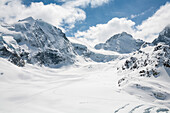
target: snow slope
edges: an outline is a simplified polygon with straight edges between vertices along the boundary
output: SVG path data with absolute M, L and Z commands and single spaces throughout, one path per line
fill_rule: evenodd
M 124 90 L 118 87 L 117 82 L 118 78 L 117 77 L 116 63 L 120 62 L 119 60 L 108 63 L 99 63 L 91 62 L 85 63 L 80 66 L 63 67 L 61 68 L 55 69 L 44 67 L 40 67 L 33 65 L 28 64 L 24 67 L 18 67 L 7 61 L 6 59 L 0 58 L 0 95 L 0 111 L 3 113 L 59 113 L 144 113 L 159 113 L 159 111 L 169 111 L 169 109 L 166 105 L 155 102 L 145 101 L 141 98 L 138 98 L 125 92 Z M 140 92 L 135 89 L 130 90 L 134 92 Z M 155 80 L 151 81 L 154 86 Z
M 124 90 L 130 94 L 138 97 L 145 101 L 161 104 L 166 106 L 170 108 L 170 93 L 169 89 L 170 85 L 169 83 L 170 79 L 170 49 L 169 45 L 165 45 L 159 44 L 156 46 L 149 46 L 140 50 L 132 55 L 130 55 L 128 59 L 124 61 L 118 70 L 118 74 L 119 78 L 118 85 Z

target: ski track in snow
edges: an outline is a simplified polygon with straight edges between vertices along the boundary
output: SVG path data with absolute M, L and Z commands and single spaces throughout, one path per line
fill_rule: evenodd
M 150 108 L 146 108 L 144 111 L 144 113 L 150 113 L 151 111 L 154 107 L 148 107 Z
M 139 105 L 137 106 L 130 111 L 129 113 L 132 113 L 137 109 L 143 106 L 144 105 Z
M 125 105 L 114 112 L 114 113 L 118 113 L 119 111 L 123 109 L 130 104 L 127 104 Z

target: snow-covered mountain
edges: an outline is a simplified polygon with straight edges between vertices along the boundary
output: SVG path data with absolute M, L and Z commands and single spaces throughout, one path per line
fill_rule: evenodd
M 118 68 L 119 72 L 123 72 L 127 73 L 125 75 L 132 77 L 132 76 L 139 77 L 147 77 L 156 78 L 160 76 L 170 76 L 170 39 L 170 26 L 167 26 L 154 41 L 150 44 L 143 44 L 142 48 L 140 50 L 130 54 L 128 59 L 124 59 L 123 65 L 122 65 Z M 133 74 L 135 75 L 130 76 L 129 73 L 130 72 L 136 72 L 139 74 Z M 126 80 L 123 78 L 119 82 L 120 87 L 121 85 L 121 83 Z M 125 78 L 129 78 L 130 77 L 125 77 Z M 128 73 L 126 72 L 127 70 L 128 72 Z
M 125 33 L 127 32 L 122 32 L 121 34 L 117 34 L 113 36 L 104 43 L 97 44 L 95 47 L 97 49 L 102 49 L 106 50 L 115 51 L 121 53 L 130 53 L 140 49 L 141 46 L 144 42 L 143 41 L 138 39 L 139 40 L 134 39 L 132 36 L 132 35 Z
M 19 66 L 23 66 L 26 62 L 34 64 L 38 64 L 49 65 L 53 66 L 71 63 L 73 63 L 75 55 L 71 44 L 62 31 L 54 26 L 51 25 L 41 20 L 35 20 L 31 17 L 22 20 L 20 20 L 16 23 L 11 25 L 6 24 L 2 24 L 1 27 L 0 34 L 0 44 L 1 42 L 0 49 L 0 55 L 4 57 L 7 57 L 10 61 Z
M 125 71 L 139 72 L 133 76 L 140 77 L 156 78 L 159 77 L 161 75 L 165 74 L 164 72 L 163 74 L 158 70 L 163 69 L 167 74 L 165 75 L 170 75 L 170 47 L 168 45 L 164 45 L 160 44 L 156 46 L 149 46 L 145 48 L 143 48 L 139 51 L 136 52 L 129 56 L 130 57 L 126 60 L 125 61 L 122 66 L 118 68 L 119 72 L 125 72 L 129 75 L 130 74 Z M 119 85 L 121 85 L 121 82 L 124 82 L 120 80 Z
M 78 56 L 82 57 L 85 61 L 103 62 L 107 62 L 112 61 L 119 57 L 123 58 L 123 56 L 119 54 L 105 54 L 105 52 L 96 51 L 95 49 L 89 49 L 86 45 L 69 41 L 66 37 L 64 33 L 58 28 L 47 23 L 41 20 L 35 20 L 31 17 L 22 20 L 20 20 L 16 23 L 11 25 L 7 24 L 1 24 L 0 35 L 0 44 L 1 42 L 0 51 L 0 56 L 6 58 L 10 61 L 18 66 L 24 66 L 26 62 L 27 63 L 43 65 L 47 66 L 54 67 L 60 66 L 64 64 L 73 64 L 73 62 L 78 61 L 76 58 Z
M 152 43 L 155 44 L 157 44 L 161 42 L 165 44 L 170 45 L 170 25 L 169 25 L 165 27 L 163 31 L 159 34 L 159 37 L 155 39 Z
M 153 102 L 157 104 L 162 104 L 168 106 L 166 107 L 170 107 L 169 103 L 170 99 L 170 93 L 169 89 L 170 85 L 169 83 L 170 79 L 170 46 L 165 44 L 168 44 L 168 42 L 163 44 L 159 43 L 164 41 L 162 40 L 158 42 L 156 46 L 148 46 L 144 48 L 141 48 L 140 50 L 129 55 L 129 58 L 123 61 L 122 61 L 121 65 L 117 68 L 118 70 L 118 85 L 125 91 L 132 95 L 134 95 L 141 99 L 149 102 Z M 159 41 L 160 36 L 155 40 Z M 170 38 L 169 36 L 166 38 Z M 163 34 L 162 37 L 164 37 Z

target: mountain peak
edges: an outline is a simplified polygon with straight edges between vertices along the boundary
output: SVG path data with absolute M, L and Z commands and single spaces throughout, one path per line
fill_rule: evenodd
M 27 18 L 17 21 L 19 22 L 31 22 L 35 21 L 33 17 L 27 17 Z
M 159 35 L 158 38 L 155 39 L 152 43 L 156 45 L 157 44 L 161 42 L 166 44 L 169 45 L 170 45 L 170 25 L 167 25 L 162 31 Z
M 129 39 L 127 38 L 132 39 L 133 39 L 132 35 L 129 34 L 125 32 L 121 32 L 123 33 L 117 34 L 113 36 L 105 42 L 108 43 L 114 41 L 114 40 L 119 38 L 119 40 L 122 39 Z
M 164 28 L 162 32 L 160 32 L 160 35 L 165 35 L 169 34 L 168 37 L 170 37 L 170 24 L 168 25 Z
M 132 37 L 133 36 L 125 32 L 120 33 L 122 34 L 117 34 L 113 36 L 104 43 L 97 44 L 95 47 L 97 49 L 102 49 L 106 50 L 115 51 L 121 53 L 130 53 L 139 49 L 144 42 L 140 40 L 137 40 Z
M 126 32 L 122 32 L 121 34 L 122 36 L 125 35 L 130 35 Z
M 76 56 L 75 55 L 72 48 L 73 48 L 71 44 L 68 40 L 63 32 L 58 28 L 46 22 L 39 20 L 35 20 L 31 17 L 29 17 L 22 20 L 19 20 L 18 22 L 11 25 L 6 26 L 2 26 L 3 28 L 8 30 L 11 31 L 10 33 L 2 32 L 3 34 L 0 38 L 0 56 L 2 56 L 6 58 L 15 64 L 19 66 L 24 66 L 25 62 L 33 64 L 38 64 L 48 66 L 59 66 L 65 64 L 71 64 L 74 60 L 72 59 Z
M 128 38 L 133 38 L 131 34 L 126 33 L 128 32 L 123 32 L 120 34 L 120 38 L 121 37 L 125 36 L 125 38 L 130 37 Z

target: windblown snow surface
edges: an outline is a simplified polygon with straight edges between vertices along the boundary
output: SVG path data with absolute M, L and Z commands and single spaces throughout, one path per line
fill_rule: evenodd
M 121 61 L 117 60 L 107 63 L 85 62 L 78 63 L 68 67 L 64 67 L 57 69 L 37 66 L 28 64 L 24 67 L 19 67 L 0 57 L 0 113 L 162 113 L 160 112 L 168 113 L 169 111 L 168 106 L 170 103 L 166 102 L 166 104 L 158 104 L 156 99 L 150 98 L 146 98 L 150 101 L 145 101 L 140 97 L 129 94 L 119 87 L 117 83 L 118 79 L 117 72 L 117 64 Z M 167 82 L 155 82 L 163 88 L 167 91 L 170 86 Z M 142 91 L 131 88 L 131 91 L 137 93 Z M 150 79 L 150 83 L 155 84 L 154 80 Z

